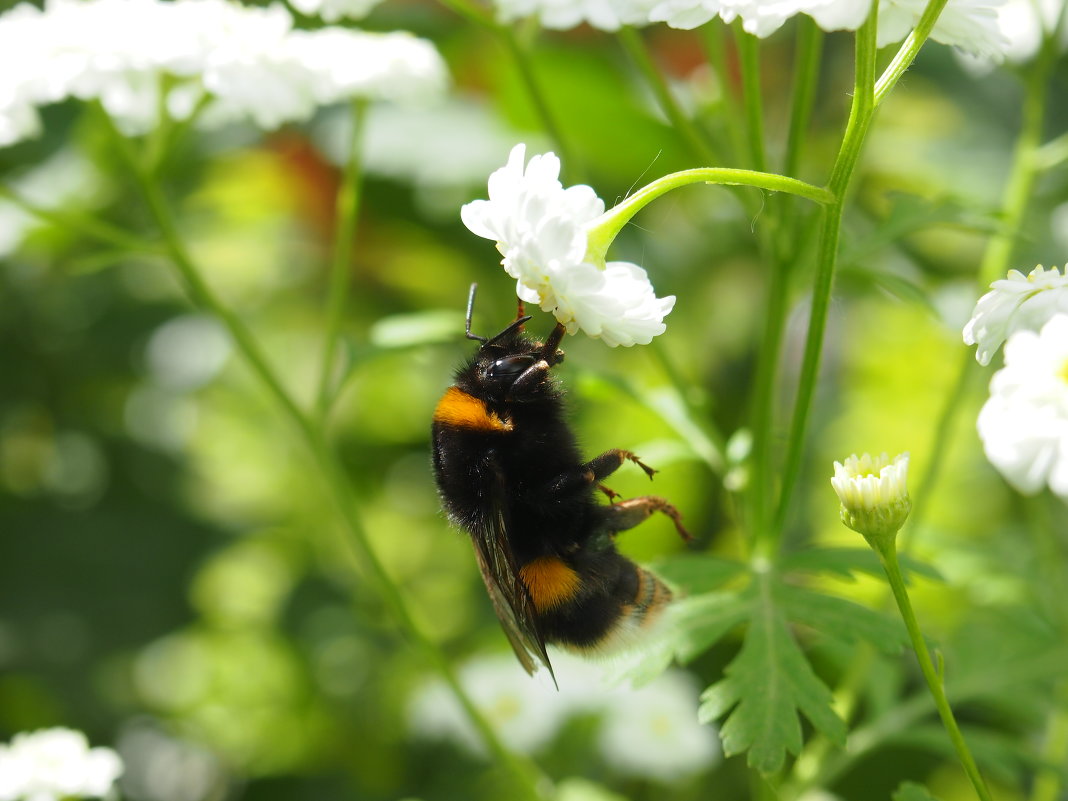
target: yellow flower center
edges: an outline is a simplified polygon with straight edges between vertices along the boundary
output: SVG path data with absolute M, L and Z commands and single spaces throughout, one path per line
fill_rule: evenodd
M 1057 374 L 1059 378 L 1067 384 L 1068 384 L 1068 359 L 1066 359 Z
M 490 717 L 502 722 L 513 719 L 518 716 L 521 706 L 518 700 L 513 696 L 503 695 L 495 699 L 489 710 Z

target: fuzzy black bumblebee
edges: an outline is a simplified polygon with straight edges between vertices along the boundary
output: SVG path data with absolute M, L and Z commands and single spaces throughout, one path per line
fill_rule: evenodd
M 470 334 L 475 286 L 471 288 L 467 316 L 467 337 L 481 342 L 475 354 L 455 372 L 455 382 L 438 402 L 433 419 L 433 456 L 435 473 L 443 505 L 451 520 L 470 534 L 483 578 L 503 628 L 524 668 L 532 674 L 540 663 L 553 673 L 544 645 L 554 642 L 578 651 L 600 651 L 653 620 L 671 598 L 669 589 L 657 578 L 617 552 L 612 539 L 616 532 L 632 528 L 657 510 L 671 517 L 683 538 L 689 538 L 673 505 L 653 495 L 615 502 L 615 494 L 598 483 L 629 459 L 651 476 L 654 472 L 629 451 L 614 448 L 587 462 L 582 459 L 574 435 L 566 422 L 561 390 L 549 373 L 564 357 L 558 348 L 565 331 L 559 324 L 543 343 L 524 334 L 522 316 L 491 339 Z M 596 490 L 608 493 L 611 504 L 597 503 Z

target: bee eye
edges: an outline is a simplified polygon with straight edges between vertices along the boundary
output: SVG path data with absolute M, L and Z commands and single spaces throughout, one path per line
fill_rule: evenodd
M 497 360 L 491 365 L 487 372 L 487 377 L 491 379 L 504 378 L 516 378 L 534 363 L 534 357 L 531 355 L 516 355 Z

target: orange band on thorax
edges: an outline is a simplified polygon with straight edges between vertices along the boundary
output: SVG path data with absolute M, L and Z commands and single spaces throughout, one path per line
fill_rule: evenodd
M 501 419 L 496 413 L 488 411 L 483 401 L 454 386 L 449 388 L 438 403 L 433 416 L 434 422 L 475 430 L 495 432 L 505 432 L 513 430 L 511 421 Z
M 573 597 L 579 591 L 580 579 L 576 571 L 555 556 L 538 557 L 518 570 L 521 579 L 528 589 L 535 607 L 540 613 L 549 610 Z

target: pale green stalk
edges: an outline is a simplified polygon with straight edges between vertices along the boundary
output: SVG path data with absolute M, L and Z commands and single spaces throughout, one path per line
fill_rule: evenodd
M 156 255 L 161 255 L 161 247 L 156 243 L 141 239 L 112 224 L 87 214 L 76 214 L 42 207 L 26 199 L 10 187 L 0 184 L 0 197 L 7 200 L 30 215 L 57 227 L 72 230 L 98 242 L 115 247 L 121 250 Z
M 817 259 L 808 330 L 798 387 L 787 445 L 787 452 L 779 501 L 771 528 L 762 533 L 762 550 L 757 556 L 773 558 L 778 549 L 793 493 L 800 471 L 809 414 L 817 380 L 824 333 L 832 288 L 845 195 L 862 148 L 874 111 L 874 92 L 876 45 L 877 5 L 873 5 L 872 13 L 856 33 L 856 61 L 853 100 L 842 143 L 827 188 L 835 199 L 824 207 L 817 249 Z
M 537 784 L 542 780 L 535 767 L 506 749 L 462 687 L 449 661 L 430 637 L 418 626 L 400 589 L 390 576 L 371 544 L 359 512 L 351 496 L 351 489 L 343 467 L 327 443 L 321 429 L 298 406 L 270 365 L 258 343 L 243 322 L 212 290 L 188 252 L 161 189 L 133 153 L 129 144 L 101 107 L 100 114 L 129 168 L 153 218 L 161 231 L 167 251 L 193 302 L 218 318 L 232 337 L 238 353 L 284 414 L 294 426 L 309 449 L 350 536 L 341 538 L 343 549 L 347 556 L 358 554 L 359 564 L 368 569 L 400 627 L 417 646 L 426 660 L 441 674 L 494 757 L 512 771 L 523 794 L 532 799 L 541 799 Z
M 740 20 L 736 20 L 733 26 L 739 55 L 742 80 L 742 97 L 749 148 L 749 157 L 754 170 L 767 171 L 762 101 L 761 76 L 758 39 L 743 30 Z
M 709 166 L 722 162 L 722 158 L 715 152 L 707 136 L 700 131 L 696 122 L 689 117 L 681 107 L 667 82 L 655 64 L 640 32 L 629 26 L 622 26 L 617 34 L 621 44 L 652 90 L 662 111 L 673 126 L 685 140 L 695 156 Z
M 799 15 L 797 47 L 794 63 L 794 81 L 792 93 L 791 114 L 782 172 L 787 175 L 796 175 L 800 164 L 800 158 L 815 101 L 823 43 L 823 31 L 808 15 Z
M 326 329 L 316 406 L 317 415 L 320 420 L 326 420 L 338 388 L 337 369 L 337 356 L 348 292 L 351 280 L 353 242 L 356 234 L 362 177 L 362 141 L 367 110 L 365 100 L 352 100 L 350 115 L 352 129 L 347 158 L 336 201 L 334 241 L 327 300 Z
M 958 726 L 946 695 L 941 670 L 935 668 L 912 607 L 902 575 L 895 547 L 892 542 L 888 547 L 875 549 L 881 561 L 916 655 L 919 665 L 941 719 L 961 763 L 979 798 L 983 801 L 992 801 L 990 793 Z

